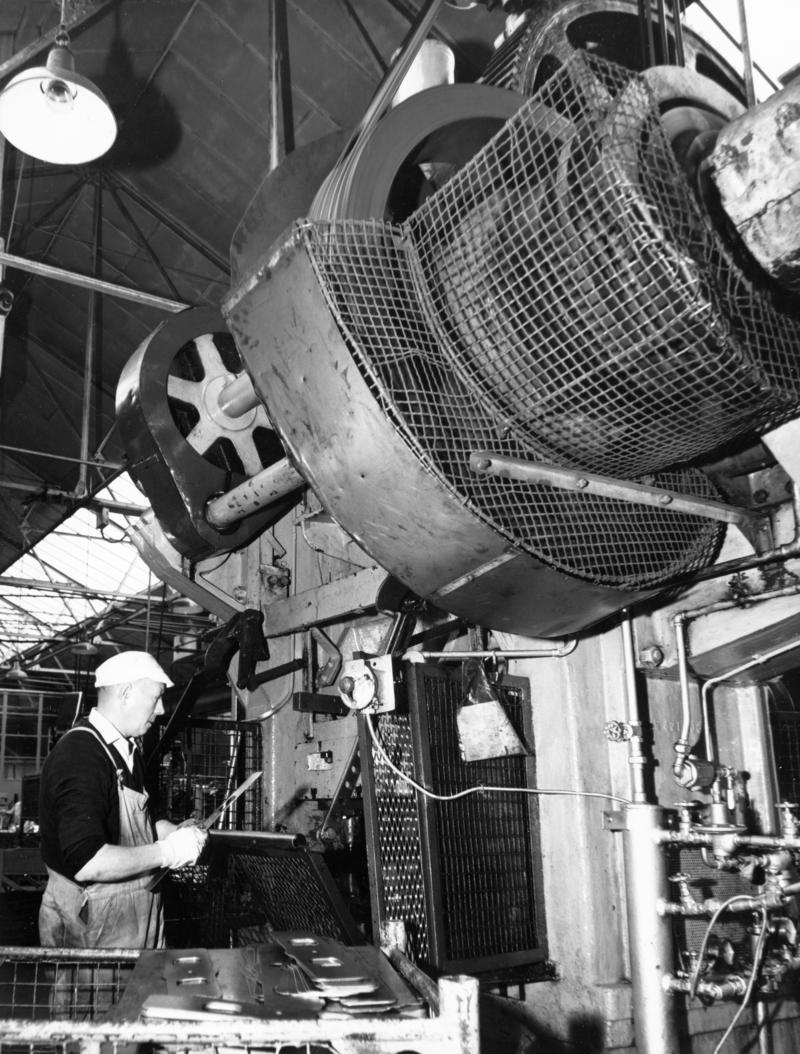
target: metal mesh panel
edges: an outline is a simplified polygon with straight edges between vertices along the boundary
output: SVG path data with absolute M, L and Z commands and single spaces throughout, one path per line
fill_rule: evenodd
M 605 585 L 641 588 L 708 564 L 715 555 L 722 528 L 699 517 L 536 485 L 477 478 L 468 469 L 469 453 L 477 449 L 624 477 L 702 497 L 716 497 L 711 483 L 698 470 L 675 468 L 754 428 L 764 428 L 795 413 L 800 402 L 799 324 L 745 279 L 697 206 L 667 142 L 646 83 L 636 75 L 577 53 L 480 153 L 401 226 L 353 221 L 307 226 L 307 243 L 323 289 L 368 383 L 406 441 L 483 518 L 534 556 L 562 570 Z
M 168 819 L 178 823 L 191 816 L 199 818 L 209 815 L 242 780 L 262 766 L 261 726 L 256 723 L 245 723 L 221 719 L 191 719 L 164 757 L 159 772 L 159 797 Z M 214 829 L 229 830 L 259 830 L 262 825 L 262 792 L 257 782 L 223 816 Z
M 432 803 L 438 829 L 443 919 L 447 959 L 462 960 L 523 952 L 541 945 L 531 850 L 532 825 L 536 822 L 536 803 L 529 795 L 494 793 L 484 796 L 473 795 L 450 803 Z M 440 794 L 452 794 L 481 783 L 493 786 L 526 787 L 531 761 L 521 756 L 489 759 L 466 764 L 459 755 L 456 711 L 463 698 L 463 688 L 456 682 L 427 676 L 422 678 L 422 695 L 429 740 L 431 789 Z M 504 707 L 513 724 L 523 736 L 523 694 L 517 690 L 502 691 Z
M 388 767 L 378 754 L 372 754 L 373 785 L 369 795 L 376 813 L 378 832 L 377 854 L 380 868 L 380 883 L 381 919 L 401 920 L 405 923 L 410 957 L 417 962 L 428 962 L 429 949 L 425 907 L 425 894 L 420 851 L 420 831 L 415 792 Z M 414 769 L 410 723 L 407 714 L 394 713 L 381 715 L 375 721 L 378 736 L 387 755 L 401 771 L 413 777 Z
M 272 930 L 300 929 L 335 938 L 341 938 L 341 926 L 332 913 L 329 899 L 320 888 L 307 855 L 265 857 L 243 853 L 232 854 L 225 882 L 226 910 L 230 911 L 233 902 L 242 910 L 255 916 L 253 923 L 262 919 L 265 934 Z
M 272 931 L 300 929 L 310 931 L 349 943 L 357 943 L 363 940 L 322 857 L 303 846 L 287 849 L 268 845 L 270 835 L 266 833 L 240 843 L 234 841 L 235 835 L 222 835 L 213 840 L 208 888 L 209 904 L 206 918 L 198 924 L 208 946 L 248 945 L 268 940 Z M 195 930 L 195 945 L 199 938 Z
M 617 67 L 578 55 L 506 124 L 486 149 L 418 210 L 406 226 L 420 265 L 434 325 L 457 366 L 493 405 L 498 417 L 508 417 L 535 448 L 554 450 L 561 462 L 619 476 L 633 476 L 692 459 L 736 435 L 796 410 L 800 396 L 797 318 L 783 314 L 741 274 L 695 202 L 662 127 L 657 106 L 645 81 Z
M 419 795 L 390 769 L 375 750 L 363 727 L 361 741 L 365 803 L 373 818 L 366 828 L 371 838 L 370 869 L 377 891 L 376 930 L 386 919 L 402 919 L 409 937 L 409 955 L 416 961 L 438 971 L 476 972 L 486 976 L 538 979 L 546 974 L 542 918 L 539 914 L 539 877 L 534 865 L 538 831 L 536 803 L 526 795 L 496 793 L 441 804 Z M 455 715 L 464 695 L 458 671 L 416 665 L 406 671 L 410 714 L 396 712 L 373 718 L 382 747 L 399 769 L 437 793 L 446 794 L 485 782 L 499 787 L 528 787 L 534 778 L 534 757 L 500 758 L 466 764 L 459 755 Z M 521 681 L 513 677 L 501 691 L 510 718 L 524 739 L 531 743 L 529 696 Z
M 87 1022 L 101 1019 L 119 1001 L 136 963 L 138 952 L 89 950 L 85 953 L 71 949 L 7 949 L 0 958 L 0 1018 L 31 1022 L 53 1020 Z M 56 1045 L 40 1043 L 6 1044 L 0 1034 L 0 1050 L 5 1054 L 23 1050 L 41 1054 L 59 1049 Z
M 766 684 L 777 780 L 779 801 L 800 803 L 800 703 L 796 702 L 800 685 L 796 671 L 790 671 L 787 675 Z

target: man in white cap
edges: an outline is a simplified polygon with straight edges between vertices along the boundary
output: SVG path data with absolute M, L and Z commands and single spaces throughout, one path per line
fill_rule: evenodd
M 161 896 L 146 889 L 156 868 L 177 868 L 195 863 L 205 844 L 208 834 L 196 826 L 177 827 L 167 820 L 153 818 L 143 780 L 143 767 L 136 742 L 163 712 L 162 693 L 173 683 L 157 662 L 146 652 L 127 651 L 115 655 L 96 669 L 97 704 L 86 720 L 79 722 L 60 738 L 44 763 L 40 787 L 41 852 L 49 877 L 40 908 L 39 928 L 42 947 L 91 947 L 158 948 L 164 944 Z

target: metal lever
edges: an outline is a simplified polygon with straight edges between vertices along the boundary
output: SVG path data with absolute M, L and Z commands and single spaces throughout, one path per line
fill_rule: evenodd
M 611 498 L 631 503 L 638 503 L 742 526 L 753 523 L 754 517 L 749 510 L 708 499 L 688 496 L 680 493 L 606 476 L 565 468 L 542 462 L 534 462 L 483 451 L 475 451 L 470 454 L 469 467 L 475 474 L 488 476 L 503 477 L 531 484 L 543 484 L 553 487 Z

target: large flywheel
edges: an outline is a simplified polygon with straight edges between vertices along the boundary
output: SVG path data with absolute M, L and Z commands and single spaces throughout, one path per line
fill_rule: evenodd
M 147 495 L 167 537 L 181 554 L 196 559 L 215 551 L 239 548 L 264 530 L 289 509 L 295 499 L 282 496 L 249 517 L 221 531 L 207 520 L 209 502 L 283 459 L 283 448 L 269 421 L 262 401 L 255 395 L 229 331 L 217 309 L 196 307 L 170 317 L 145 340 L 123 369 L 117 391 L 117 413 L 121 436 L 125 442 L 130 474 Z
M 666 24 L 666 50 L 663 46 L 655 8 L 648 5 L 650 25 L 641 22 L 638 0 L 542 0 L 527 14 L 526 19 L 499 48 L 488 65 L 480 81 L 532 95 L 579 50 L 627 69 L 641 71 L 653 65 L 678 65 L 676 36 L 673 23 Z M 743 78 L 698 34 L 684 26 L 681 31 L 683 58 L 682 67 L 712 80 L 730 94 L 744 102 Z M 652 55 L 646 52 L 649 40 L 653 47 Z

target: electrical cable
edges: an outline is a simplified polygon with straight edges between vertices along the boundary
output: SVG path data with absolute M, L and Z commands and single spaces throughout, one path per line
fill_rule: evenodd
M 629 799 L 607 793 L 558 789 L 527 788 L 507 786 L 480 785 L 447 795 L 441 795 L 429 790 L 404 773 L 391 760 L 379 740 L 370 715 L 366 715 L 366 724 L 377 753 L 388 767 L 405 782 L 427 798 L 439 801 L 450 801 L 480 793 L 514 793 L 595 798 L 614 801 L 623 804 L 632 804 Z
M 764 949 L 769 922 L 766 907 L 762 906 L 762 924 L 753 957 L 752 971 L 742 1001 L 714 1050 L 713 1054 L 718 1054 L 729 1037 L 742 1014 L 749 1002 L 755 987 L 755 983 Z

